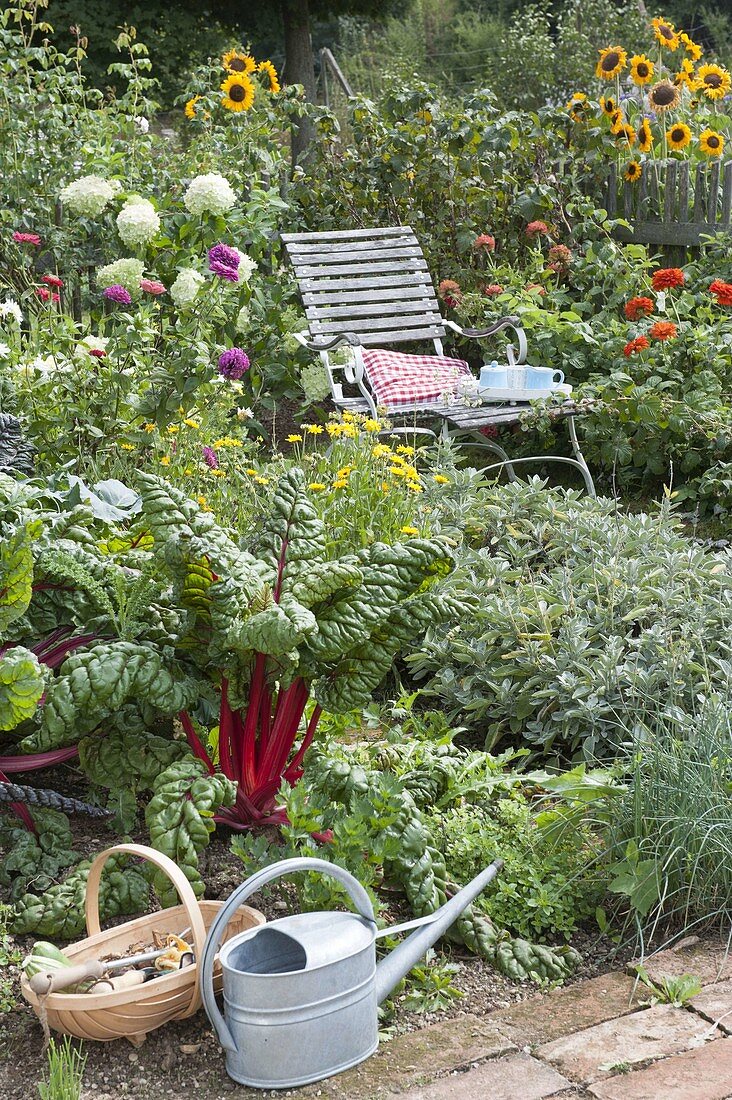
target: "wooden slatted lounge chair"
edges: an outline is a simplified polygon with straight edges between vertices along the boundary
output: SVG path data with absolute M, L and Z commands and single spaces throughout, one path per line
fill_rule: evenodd
M 526 337 L 517 317 L 505 317 L 483 330 L 466 329 L 442 317 L 421 247 L 409 226 L 282 235 L 303 299 L 310 332 L 296 335 L 302 346 L 319 353 L 329 379 L 333 401 L 338 409 L 377 415 L 377 406 L 393 421 L 441 420 L 440 438 L 467 438 L 501 457 L 501 461 L 486 469 L 504 466 L 511 480 L 516 480 L 514 464 L 532 462 L 561 462 L 579 468 L 589 494 L 595 496 L 594 483 L 576 437 L 575 417 L 581 409 L 571 400 L 549 410 L 552 417 L 566 419 L 573 457 L 541 455 L 512 460 L 499 444 L 485 436 L 481 429 L 517 423 L 528 404 L 487 405 L 455 396 L 459 388 L 459 376 L 468 365 L 444 356 L 442 340 L 448 328 L 465 337 L 483 340 L 507 328 L 513 332 L 518 346 L 507 345 L 508 363 L 525 364 L 527 351 Z M 398 344 L 425 340 L 433 342 L 434 356 L 408 356 L 374 352 Z M 351 348 L 348 364 L 335 363 L 330 353 L 342 346 Z M 384 382 L 379 370 L 384 360 L 393 373 L 377 394 L 373 379 Z M 356 392 L 344 395 L 344 384 Z

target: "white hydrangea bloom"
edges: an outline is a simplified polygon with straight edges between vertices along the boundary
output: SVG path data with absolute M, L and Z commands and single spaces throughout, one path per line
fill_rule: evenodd
M 114 285 L 121 285 L 130 292 L 139 290 L 140 281 L 143 277 L 144 271 L 144 262 L 133 258 L 122 258 L 98 269 L 96 275 L 97 284 L 102 290 Z
M 192 268 L 184 268 L 179 271 L 174 283 L 170 286 L 170 294 L 177 308 L 183 310 L 190 308 L 194 301 L 199 291 L 206 281 L 203 275 Z
M 23 314 L 21 308 L 17 302 L 11 299 L 7 299 L 0 304 L 0 319 L 4 319 L 11 315 L 19 325 L 23 322 Z
M 316 362 L 303 367 L 300 377 L 300 384 L 309 404 L 320 402 L 331 395 L 330 382 L 325 368 L 322 363 Z
M 62 359 L 57 359 L 50 355 L 43 357 L 39 354 L 36 358 L 23 364 L 19 364 L 19 368 L 28 372 L 47 376 L 60 371 L 69 371 L 69 363 Z
M 127 247 L 134 248 L 146 246 L 156 237 L 160 229 L 160 219 L 151 202 L 138 196 L 134 196 L 126 201 L 116 219 L 118 232 L 123 242 Z
M 107 180 L 95 175 L 87 175 L 69 184 L 61 192 L 59 197 L 64 205 L 73 213 L 80 216 L 96 217 L 100 215 L 114 196 L 116 192 Z M 117 191 L 121 188 L 118 184 Z
M 148 119 L 143 116 L 136 116 L 134 119 L 134 124 L 139 133 L 146 134 L 149 132 L 150 125 Z
M 218 173 L 208 173 L 194 178 L 189 185 L 184 196 L 184 203 L 188 211 L 194 215 L 209 213 L 216 215 L 221 215 L 227 212 L 234 206 L 236 199 L 234 191 L 226 178 Z
M 258 267 L 257 263 L 244 253 L 241 258 L 238 268 L 238 275 L 241 282 L 248 283 L 253 273 Z
M 248 330 L 251 322 L 249 306 L 244 305 L 238 312 L 235 324 L 235 331 L 242 334 Z

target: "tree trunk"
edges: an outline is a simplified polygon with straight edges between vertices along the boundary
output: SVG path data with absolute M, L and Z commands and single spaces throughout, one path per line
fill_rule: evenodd
M 300 84 L 304 86 L 306 99 L 312 103 L 316 103 L 316 85 L 310 25 L 310 17 L 308 0 L 283 0 L 282 7 L 285 47 L 285 79 L 288 84 Z M 305 160 L 308 148 L 314 137 L 314 126 L 308 118 L 302 118 L 292 137 L 292 166 Z

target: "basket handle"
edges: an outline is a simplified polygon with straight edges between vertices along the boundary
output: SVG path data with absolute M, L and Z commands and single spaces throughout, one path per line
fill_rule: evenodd
M 194 982 L 190 1005 L 178 1018 L 184 1018 L 193 1014 L 201 1005 L 201 966 L 206 938 L 206 930 L 198 901 L 187 878 L 181 870 L 169 857 L 151 847 L 130 843 L 121 843 L 105 850 L 96 857 L 90 868 L 87 881 L 85 913 L 88 936 L 98 935 L 101 930 L 99 915 L 99 888 L 103 867 L 109 857 L 117 852 L 138 856 L 157 866 L 172 882 L 188 915 L 196 960 L 194 968 Z

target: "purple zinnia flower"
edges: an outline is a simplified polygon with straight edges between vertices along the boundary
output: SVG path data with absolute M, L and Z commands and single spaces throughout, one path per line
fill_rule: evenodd
M 204 446 L 202 449 L 203 457 L 209 468 L 216 469 L 220 466 L 219 465 L 216 453 L 210 446 Z
M 219 261 L 211 261 L 209 264 L 209 268 L 211 272 L 229 281 L 235 282 L 239 282 L 239 276 L 236 268 L 232 268 Z
M 218 371 L 222 376 L 231 380 L 239 380 L 250 367 L 250 360 L 246 353 L 241 349 L 236 346 L 222 353 L 218 361 Z
M 103 290 L 103 296 L 110 300 L 121 304 L 130 305 L 132 301 L 130 293 L 122 286 L 117 283 Z

